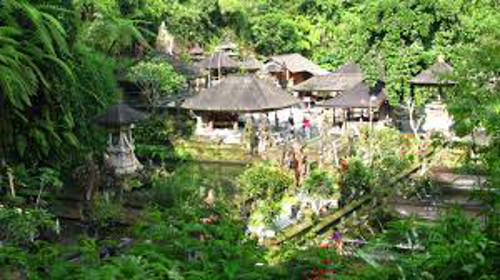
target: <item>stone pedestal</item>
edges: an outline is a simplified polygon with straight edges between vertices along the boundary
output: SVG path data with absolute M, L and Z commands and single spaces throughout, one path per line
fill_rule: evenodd
M 444 104 L 440 101 L 435 101 L 430 103 L 425 106 L 425 121 L 422 127 L 424 131 L 429 132 L 436 132 L 449 133 L 453 122 L 451 117 L 448 113 Z
M 121 130 L 117 135 L 110 134 L 108 138 L 108 145 L 107 149 L 108 161 L 109 164 L 114 170 L 117 175 L 121 175 L 130 174 L 142 169 L 143 167 L 137 159 L 134 153 L 133 141 L 130 131 L 125 131 Z

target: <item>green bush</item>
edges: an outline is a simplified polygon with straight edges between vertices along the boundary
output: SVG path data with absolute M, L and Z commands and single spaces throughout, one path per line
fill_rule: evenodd
M 327 171 L 319 168 L 315 168 L 310 172 L 308 176 L 304 182 L 304 187 L 310 194 L 317 195 L 321 197 L 327 197 L 332 195 L 338 190 L 337 181 L 334 175 Z
M 1 241 L 13 244 L 22 245 L 33 242 L 43 232 L 47 230 L 58 230 L 58 224 L 54 219 L 53 215 L 42 209 L 32 209 L 10 208 L 4 206 L 0 204 L 0 241 Z
M 152 144 L 171 146 L 171 140 L 178 138 L 188 138 L 194 133 L 195 123 L 187 115 L 183 114 L 175 116 L 163 114 L 153 114 L 148 120 L 137 125 L 134 131 L 134 137 L 137 143 L 143 144 L 154 145 Z
M 120 202 L 116 201 L 110 197 L 106 192 L 102 195 L 98 195 L 94 197 L 90 206 L 89 212 L 87 217 L 91 227 L 96 233 L 104 233 L 120 222 L 123 212 L 123 206 Z
M 141 89 L 141 92 L 150 106 L 154 107 L 159 105 L 162 97 L 171 96 L 178 92 L 183 86 L 186 81 L 185 77 L 176 72 L 172 65 L 171 65 L 164 60 L 158 58 L 140 62 L 136 65 L 130 68 L 128 78 L 135 82 Z
M 463 211 L 457 208 L 453 208 L 442 215 L 435 223 L 429 224 L 413 219 L 400 220 L 390 223 L 384 234 L 378 239 L 371 242 L 360 255 L 370 264 L 362 273 L 361 279 L 485 279 L 498 279 L 500 272 L 498 265 L 500 250 L 494 238 L 498 238 L 498 231 L 491 237 L 482 230 L 479 220 L 468 218 Z M 394 247 L 398 244 L 404 244 L 416 248 L 409 254 L 401 254 L 399 249 Z M 380 255 L 381 252 L 391 258 L 391 262 L 379 262 L 374 259 L 373 255 Z M 394 275 L 394 277 L 387 277 L 387 275 Z
M 374 182 L 374 175 L 372 170 L 367 166 L 358 158 L 354 157 L 347 162 L 347 166 L 345 170 L 341 175 L 341 189 L 343 200 L 348 200 L 353 199 L 362 195 L 368 193 L 372 190 Z
M 162 169 L 159 169 L 152 177 L 152 201 L 158 205 L 169 208 L 172 207 L 178 207 L 185 202 L 190 200 L 194 197 L 198 197 L 198 193 L 203 181 L 202 173 L 196 165 L 192 164 L 184 164 L 176 168 L 175 172 L 169 173 Z
M 250 197 L 278 199 L 293 183 L 293 176 L 290 171 L 286 170 L 278 165 L 270 162 L 257 162 L 245 171 L 239 178 L 239 185 L 244 196 Z

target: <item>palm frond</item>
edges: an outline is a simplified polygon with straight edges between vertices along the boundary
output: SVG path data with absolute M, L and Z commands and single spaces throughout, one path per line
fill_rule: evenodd
M 53 55 L 57 55 L 53 44 L 53 40 L 50 33 L 46 27 L 41 12 L 34 7 L 28 4 L 29 3 L 19 2 L 17 5 L 21 11 L 26 15 L 30 23 L 34 25 L 33 31 L 35 36 L 40 42 L 44 47 L 45 50 Z

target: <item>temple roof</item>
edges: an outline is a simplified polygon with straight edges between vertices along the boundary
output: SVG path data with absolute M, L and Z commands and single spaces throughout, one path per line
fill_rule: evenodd
M 341 66 L 336 72 L 326 75 L 314 76 L 307 80 L 295 86 L 293 90 L 301 92 L 314 92 L 329 92 L 344 91 L 349 89 L 353 87 L 363 80 L 363 76 L 361 70 L 359 66 L 353 63 L 348 63 Z
M 334 73 L 341 74 L 353 74 L 361 75 L 363 74 L 361 69 L 358 64 L 355 63 L 351 61 L 348 62 L 338 68 Z
M 379 81 L 375 86 L 371 88 L 364 82 L 360 82 L 352 88 L 334 97 L 323 102 L 317 104 L 317 106 L 325 107 L 344 108 L 362 108 L 377 107 L 381 106 L 386 99 L 385 91 L 383 82 Z M 374 99 L 370 100 L 374 95 Z
M 274 110 L 293 106 L 300 103 L 301 101 L 275 85 L 271 82 L 266 80 L 260 79 L 253 75 L 236 75 L 227 77 L 218 84 L 202 91 L 198 94 L 185 100 L 181 107 L 188 109 L 206 111 L 246 112 L 254 112 Z
M 197 44 L 195 45 L 188 50 L 187 53 L 190 55 L 202 55 L 204 54 L 204 50 Z
M 306 72 L 310 73 L 314 75 L 322 75 L 329 74 L 330 72 L 321 68 L 321 67 L 303 56 L 297 53 L 291 54 L 286 54 L 271 56 L 268 60 L 274 61 L 283 66 L 291 72 L 295 73 L 300 72 Z
M 441 85 L 451 85 L 456 83 L 450 80 L 442 80 L 442 76 L 451 74 L 453 71 L 453 67 L 448 64 L 442 60 L 440 60 L 425 70 L 420 73 L 414 78 L 410 82 L 411 84 L 418 85 L 438 86 Z
M 267 62 L 269 63 L 264 64 L 262 68 L 263 72 L 270 73 L 278 73 L 284 71 L 284 67 L 280 64 L 274 61 Z
M 154 57 L 166 60 L 176 71 L 188 77 L 197 77 L 201 75 L 201 70 L 196 67 L 192 66 L 185 62 L 181 59 L 175 56 L 169 54 L 161 53 L 156 53 Z
M 261 69 L 263 65 L 261 62 L 254 57 L 247 57 L 241 64 L 241 69 L 251 71 L 256 71 Z
M 240 67 L 239 63 L 229 57 L 229 56 L 222 52 L 216 52 L 211 55 L 211 56 L 206 58 L 198 63 L 197 66 L 202 69 L 236 69 Z
M 124 103 L 120 103 L 110 107 L 102 114 L 95 117 L 94 121 L 100 125 L 107 127 L 117 127 L 124 126 L 139 122 L 147 118 L 147 115 L 132 108 Z
M 233 50 L 237 48 L 237 44 L 236 44 L 228 38 L 225 38 L 224 40 L 218 47 L 219 50 Z

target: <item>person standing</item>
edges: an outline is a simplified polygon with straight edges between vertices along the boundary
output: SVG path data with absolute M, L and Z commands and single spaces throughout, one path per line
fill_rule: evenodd
M 303 128 L 304 134 L 307 140 L 311 138 L 311 122 L 308 117 L 304 117 L 303 120 Z
M 292 114 L 290 114 L 288 120 L 289 130 L 290 136 L 292 139 L 295 133 L 295 127 L 294 118 Z

